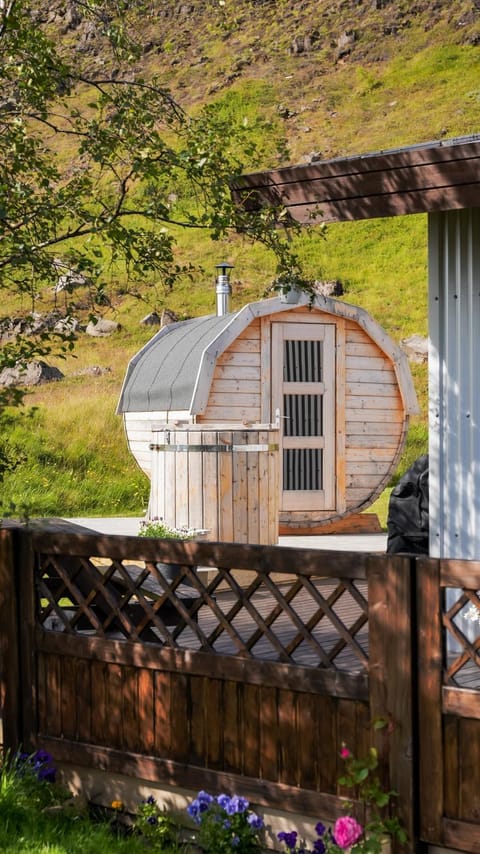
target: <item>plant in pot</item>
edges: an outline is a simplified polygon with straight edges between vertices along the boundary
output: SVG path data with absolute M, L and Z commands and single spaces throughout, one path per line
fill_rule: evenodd
M 170 526 L 163 518 L 155 518 L 151 520 L 143 520 L 140 524 L 139 536 L 164 539 L 187 541 L 198 539 L 207 533 L 206 529 L 188 528 L 185 526 L 178 527 Z M 182 568 L 180 564 L 174 563 L 156 562 L 155 566 L 161 573 L 168 583 L 172 583 L 180 574 Z M 191 586 L 188 580 L 184 579 L 184 584 Z
M 276 293 L 280 296 L 281 301 L 290 304 L 297 304 L 302 293 L 307 294 L 311 304 L 315 296 L 315 280 L 308 278 L 299 271 L 294 269 L 281 272 L 275 277 L 270 286 L 269 291 Z

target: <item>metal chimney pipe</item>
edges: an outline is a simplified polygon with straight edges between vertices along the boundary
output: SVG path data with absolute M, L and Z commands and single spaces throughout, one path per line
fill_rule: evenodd
M 228 270 L 233 269 L 233 266 L 227 262 L 223 262 L 216 265 L 216 269 L 220 271 L 216 279 L 216 312 L 217 316 L 224 316 L 230 312 L 230 299 L 232 291 L 230 283 Z

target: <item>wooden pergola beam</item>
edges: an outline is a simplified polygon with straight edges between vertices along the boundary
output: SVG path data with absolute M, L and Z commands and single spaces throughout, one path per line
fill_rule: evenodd
M 447 140 L 399 149 L 331 160 L 243 175 L 232 184 L 232 193 L 235 201 L 249 212 L 272 206 L 286 209 L 292 218 L 301 223 L 330 222 L 393 216 L 416 213 L 435 212 L 480 206 L 480 135 Z

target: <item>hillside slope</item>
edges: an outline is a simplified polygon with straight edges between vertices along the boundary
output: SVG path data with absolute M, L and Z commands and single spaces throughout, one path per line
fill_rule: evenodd
M 158 73 L 183 106 L 193 112 L 206 102 L 218 102 L 227 115 L 238 114 L 249 120 L 259 116 L 269 121 L 271 137 L 284 136 L 290 149 L 281 164 L 371 151 L 480 131 L 480 2 L 457 0 L 298 0 L 222 0 L 184 3 L 152 0 L 136 24 L 145 48 L 137 72 Z M 150 281 L 132 297 L 118 272 L 111 271 L 104 315 L 119 321 L 122 330 L 106 340 L 80 335 L 75 357 L 58 364 L 66 378 L 60 382 L 36 388 L 28 402 L 38 407 L 24 424 L 12 425 L 12 438 L 22 450 L 25 460 L 4 485 L 4 508 L 12 503 L 15 512 L 62 515 L 144 513 L 149 487 L 128 453 L 121 421 L 114 411 L 128 360 L 153 332 L 138 323 L 149 309 L 171 308 L 184 318 L 214 311 L 214 265 L 226 257 L 233 265 L 234 307 L 261 295 L 272 279 L 273 259 L 237 236 L 217 244 L 206 235 L 188 233 L 179 236 L 179 259 L 202 265 L 204 272 L 170 292 Z M 422 216 L 331 225 L 325 241 L 313 232 L 304 235 L 298 246 L 307 272 L 315 278 L 340 279 L 346 299 L 367 309 L 398 341 L 416 332 L 426 335 L 426 219 Z M 105 60 L 95 33 L 81 28 L 63 4 L 44 13 L 44 24 L 61 27 L 61 39 L 73 40 L 89 64 L 101 67 Z M 412 367 L 423 414 L 413 428 L 403 466 L 426 447 L 426 367 L 422 365 Z M 90 309 L 85 293 L 75 293 L 76 313 L 84 322 Z M 252 169 L 278 165 L 266 138 L 264 161 L 250 164 Z M 5 294 L 3 314 L 31 308 Z M 45 312 L 53 306 L 50 291 L 38 299 L 36 309 Z M 91 373 L 99 365 L 103 372 Z
M 478 128 L 480 103 L 476 76 L 480 38 L 480 3 L 442 0 L 302 0 L 293 3 L 286 0 L 248 0 L 181 4 L 165 1 L 152 4 L 152 14 L 145 22 L 145 67 L 160 69 L 175 95 L 188 106 L 230 94 L 248 104 L 258 90 L 259 106 L 281 118 L 291 149 L 291 161 L 298 162 L 314 148 L 326 157 L 472 132 Z M 459 62 L 472 73 L 457 74 Z

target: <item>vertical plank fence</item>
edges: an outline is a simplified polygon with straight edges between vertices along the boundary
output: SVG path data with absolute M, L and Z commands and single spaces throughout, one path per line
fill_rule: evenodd
M 398 808 L 410 835 L 410 844 L 397 852 L 415 850 L 414 808 L 411 559 L 407 557 L 220 543 L 191 543 L 80 533 L 50 526 L 0 531 L 0 611 L 1 695 L 7 747 L 48 748 L 58 761 L 184 788 L 237 791 L 259 806 L 331 820 L 343 813 L 345 803 L 338 779 L 343 770 L 339 752 L 344 741 L 356 756 L 365 755 L 372 743 L 378 747 L 384 781 L 399 793 Z M 179 564 L 181 572 L 174 582 L 165 581 L 158 566 L 162 562 Z M 372 729 L 372 721 L 385 721 L 384 729 Z M 353 806 L 362 819 L 360 801 Z

